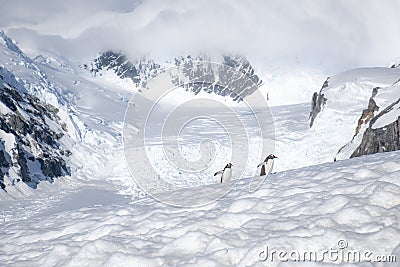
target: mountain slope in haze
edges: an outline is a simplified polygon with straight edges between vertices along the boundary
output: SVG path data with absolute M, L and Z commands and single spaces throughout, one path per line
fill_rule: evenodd
M 108 75 L 104 72 L 113 72 L 118 78 L 131 80 L 133 85 L 137 87 L 141 90 L 147 86 L 147 81 L 170 67 L 177 67 L 186 77 L 191 83 L 183 85 L 179 83 L 175 83 L 176 86 L 181 86 L 187 91 L 197 94 L 202 91 L 222 96 L 231 96 L 236 101 L 240 101 L 247 96 L 251 94 L 260 87 L 263 83 L 261 79 L 255 72 L 254 68 L 247 59 L 241 56 L 222 56 L 220 62 L 216 62 L 212 67 L 207 62 L 211 62 L 211 59 L 205 56 L 200 56 L 194 57 L 190 56 L 174 58 L 171 62 L 165 62 L 159 63 L 149 59 L 141 59 L 134 62 L 130 61 L 123 53 L 111 51 L 104 51 L 91 63 L 87 64 L 83 64 L 83 68 L 90 71 L 95 76 Z M 218 80 L 218 84 L 205 82 L 203 78 L 208 76 L 216 78 L 210 78 L 210 81 Z M 194 66 L 198 62 L 206 62 L 205 64 L 198 65 Z M 242 84 L 243 81 L 247 82 L 251 81 L 251 84 Z M 228 68 L 236 72 L 228 72 Z M 247 79 L 239 77 L 243 74 Z M 228 74 L 235 76 L 224 77 Z M 176 77 L 171 77 L 171 79 L 176 79 Z

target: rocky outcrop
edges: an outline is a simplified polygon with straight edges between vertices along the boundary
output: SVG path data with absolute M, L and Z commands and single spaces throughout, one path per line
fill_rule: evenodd
M 199 58 L 194 60 L 190 57 L 175 60 L 177 68 L 179 68 L 184 76 L 184 80 L 177 76 L 172 76 L 172 81 L 174 85 L 184 88 L 186 91 L 190 91 L 197 94 L 203 91 L 210 94 L 214 93 L 218 95 L 231 97 L 235 101 L 240 102 L 247 96 L 255 92 L 261 85 L 262 81 L 254 72 L 253 68 L 245 58 L 238 56 L 223 56 L 223 63 L 211 64 L 209 59 Z
M 247 59 L 241 56 L 223 56 L 218 69 L 211 72 L 206 63 L 205 63 L 202 68 L 192 69 L 193 63 L 198 61 L 210 62 L 210 58 L 204 57 L 177 57 L 172 62 L 156 63 L 152 60 L 148 59 L 143 59 L 139 60 L 134 63 L 128 59 L 125 55 L 119 52 L 109 51 L 105 51 L 90 64 L 84 64 L 82 67 L 88 70 L 95 76 L 102 76 L 104 70 L 114 72 L 120 79 L 131 79 L 140 90 L 147 87 L 147 81 L 172 65 L 179 67 L 189 80 L 194 82 L 187 83 L 183 86 L 175 77 L 172 77 L 173 83 L 184 88 L 186 90 L 191 91 L 197 94 L 201 91 L 212 93 L 223 96 L 230 96 L 236 101 L 240 101 L 246 96 L 251 94 L 261 86 L 262 80 L 255 73 L 254 69 Z M 204 80 L 198 81 L 208 75 L 218 75 L 219 79 L 219 84 L 211 84 Z M 227 89 L 223 81 L 230 81 L 230 88 L 240 88 L 240 92 L 233 92 Z M 230 74 L 226 70 L 228 67 L 236 72 L 236 77 L 224 77 Z M 238 76 L 245 75 L 246 80 Z M 250 84 L 244 84 L 245 81 Z
M 314 121 L 317 116 L 323 109 L 326 104 L 327 100 L 322 92 L 323 89 L 327 87 L 328 87 L 329 83 L 328 84 L 329 76 L 326 81 L 324 83 L 319 93 L 315 92 L 313 95 L 311 102 L 311 109 L 309 117 L 309 123 L 310 129 L 313 125 Z
M 396 121 L 388 125 L 383 128 L 376 129 L 368 128 L 365 132 L 361 144 L 351 156 L 352 157 L 358 157 L 364 155 L 400 150 L 400 127 L 399 129 L 400 121 L 400 116 Z
M 346 71 L 328 78 L 324 83 L 319 93 L 314 93 L 311 103 L 311 110 L 309 120 L 310 126 L 314 129 L 309 132 L 317 138 L 330 139 L 331 145 L 329 149 L 333 160 L 342 160 L 358 156 L 380 152 L 398 150 L 398 136 L 396 122 L 400 114 L 400 103 L 396 104 L 395 100 L 400 98 L 400 69 L 388 67 L 363 68 Z
M 374 113 L 380 110 L 376 103 L 374 99 L 374 98 L 377 94 L 379 89 L 379 87 L 377 87 L 373 89 L 371 99 L 370 97 L 367 109 L 364 109 L 360 118 L 358 121 L 357 127 L 355 132 L 355 136 L 359 134 L 362 126 L 367 124 L 371 121 L 374 116 Z
M 371 120 L 369 126 L 364 133 L 361 143 L 351 156 L 352 157 L 357 157 L 370 154 L 400 150 L 400 115 L 395 121 L 383 126 L 385 127 L 375 128 L 374 126 L 377 121 L 384 116 L 393 111 L 393 108 L 400 103 L 400 97 L 399 99 L 386 108 L 380 113 Z
M 14 76 L 6 69 L 0 66 L 0 185 L 2 189 L 7 190 L 7 187 L 12 186 L 16 183 L 22 181 L 35 189 L 39 181 L 46 180 L 52 181 L 53 178 L 65 175 L 69 175 L 69 169 L 67 165 L 66 157 L 70 152 L 63 149 L 60 143 L 60 139 L 64 136 L 65 125 L 61 123 L 58 114 L 58 109 L 48 104 L 44 103 L 38 98 L 11 86 L 11 84 L 18 84 Z
M 0 141 L 0 185 L 1 189 L 5 189 L 4 177 L 4 173 L 7 168 L 9 168 L 9 162 L 6 157 L 4 145 L 4 142 Z
M 101 70 L 109 70 L 113 71 L 116 75 L 122 79 L 126 78 L 131 79 L 136 86 L 141 87 L 145 87 L 147 83 L 147 80 L 153 77 L 162 70 L 161 66 L 153 61 L 144 59 L 137 61 L 136 64 L 132 62 L 123 54 L 119 52 L 109 51 L 105 51 L 99 55 L 89 67 L 86 63 L 83 67 L 91 72 L 95 76 L 102 76 Z

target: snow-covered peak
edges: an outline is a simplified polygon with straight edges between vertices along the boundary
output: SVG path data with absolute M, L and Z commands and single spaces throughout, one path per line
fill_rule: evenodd
M 70 173 L 71 162 L 68 157 L 77 142 L 82 138 L 77 126 L 80 122 L 74 114 L 74 107 L 63 90 L 54 83 L 46 73 L 39 68 L 38 63 L 26 56 L 11 39 L 1 32 L 0 55 L 0 86 L 2 91 L 1 106 L 1 118 L 2 124 L 0 138 L 2 143 L 3 167 L 2 173 L 3 184 L 8 192 L 12 192 L 13 196 L 23 195 L 30 191 L 23 189 L 24 185 L 15 183 L 20 180 L 34 188 L 40 181 L 45 180 L 51 181 L 55 178 Z
M 91 63 L 83 64 L 82 67 L 90 71 L 95 76 L 110 76 L 110 72 L 119 78 L 124 80 L 129 79 L 132 83 L 132 87 L 136 87 L 137 90 L 141 90 L 147 86 L 147 81 L 166 69 L 174 66 L 182 69 L 182 73 L 188 73 L 188 78 L 195 80 L 196 73 L 190 69 L 194 62 L 201 61 L 210 62 L 211 58 L 204 56 L 180 56 L 168 61 L 160 62 L 156 62 L 151 59 L 143 58 L 132 62 L 127 56 L 120 52 L 108 51 L 104 51 Z M 263 83 L 259 75 L 256 74 L 254 68 L 246 58 L 236 55 L 226 55 L 219 58 L 217 63 L 221 64 L 221 71 L 224 71 L 223 65 L 228 66 L 247 76 L 254 84 L 255 89 L 259 88 Z M 227 91 L 215 85 L 204 85 L 200 87 L 193 84 L 185 88 L 185 90 L 198 94 L 200 91 L 225 96 Z M 206 68 L 200 73 L 207 73 Z M 246 96 L 242 94 L 237 100 Z M 253 93 L 249 91 L 248 94 Z M 222 73 L 220 76 L 223 77 Z
M 37 66 L 35 62 L 25 55 L 18 47 L 13 40 L 8 37 L 2 32 L 0 36 L 3 41 L 3 45 L 0 45 L 0 64 L 6 68 L 15 76 L 17 81 L 23 84 L 23 86 L 29 93 L 38 97 L 47 103 L 57 107 L 67 103 L 63 95 L 48 79 L 45 73 Z
M 22 51 L 15 43 L 11 38 L 7 36 L 3 30 L 0 30 L 0 37 L 2 46 L 6 47 L 12 51 L 23 56 L 24 54 Z

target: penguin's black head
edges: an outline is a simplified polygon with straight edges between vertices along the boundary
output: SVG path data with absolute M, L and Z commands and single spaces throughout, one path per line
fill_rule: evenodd
M 228 163 L 225 167 L 226 168 L 230 168 L 234 165 L 232 163 Z
M 270 154 L 265 160 L 266 163 L 268 160 L 277 158 L 279 157 L 274 156 L 276 155 Z

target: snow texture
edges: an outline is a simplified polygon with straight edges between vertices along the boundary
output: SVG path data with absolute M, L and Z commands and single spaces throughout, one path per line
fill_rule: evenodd
M 22 266 L 27 264 L 39 266 L 91 266 L 95 265 L 114 266 L 158 266 L 162 265 L 209 266 L 265 266 L 265 262 L 259 262 L 259 254 L 268 246 L 275 249 L 320 251 L 337 247 L 338 240 L 345 239 L 352 250 L 370 250 L 377 254 L 398 254 L 400 236 L 399 219 L 400 209 L 399 182 L 400 168 L 398 164 L 400 153 L 394 152 L 331 163 L 270 175 L 258 191 L 248 194 L 248 179 L 244 179 L 225 197 L 209 205 L 191 209 L 184 209 L 167 206 L 149 197 L 134 201 L 117 195 L 112 191 L 98 188 L 82 187 L 80 191 L 58 195 L 51 203 L 43 196 L 32 203 L 28 200 L 3 207 L 0 240 L 0 259 L 3 265 Z M 205 194 L 211 190 L 225 190 L 229 183 L 167 193 L 169 197 L 186 199 Z M 268 262 L 270 266 L 277 266 L 280 262 Z M 360 266 L 377 266 L 363 262 Z M 44 210 L 36 210 L 43 205 L 48 205 Z M 16 205 L 25 207 L 16 210 Z

